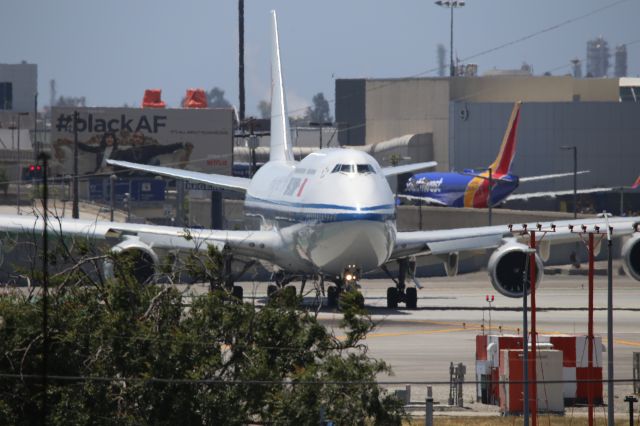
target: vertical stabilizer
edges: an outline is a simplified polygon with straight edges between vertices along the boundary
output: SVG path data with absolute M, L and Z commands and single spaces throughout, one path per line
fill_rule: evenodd
M 508 174 L 515 154 L 516 146 L 517 129 L 520 113 L 520 109 L 522 102 L 518 101 L 514 105 L 506 131 L 504 135 L 500 150 L 497 157 L 490 167 L 491 167 L 492 173 L 503 174 Z
M 294 159 L 291 144 L 291 139 L 282 74 L 276 12 L 271 10 L 272 20 L 272 47 L 271 70 L 271 112 L 270 161 L 293 161 Z

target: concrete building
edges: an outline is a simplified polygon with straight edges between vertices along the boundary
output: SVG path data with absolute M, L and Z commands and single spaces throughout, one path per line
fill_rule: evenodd
M 0 64 L 0 111 L 23 112 L 33 112 L 35 107 L 35 98 L 37 91 L 37 65 L 23 62 L 19 64 Z
M 615 52 L 615 56 L 614 75 L 617 77 L 625 77 L 627 74 L 627 52 L 626 45 L 622 45 L 616 46 Z
M 597 78 L 602 77 L 606 77 L 609 69 L 609 61 L 610 53 L 607 41 L 601 36 L 587 42 L 587 77 L 592 77 Z
M 570 76 L 493 76 L 479 77 L 388 79 L 336 79 L 336 120 L 340 129 L 338 136 L 341 145 L 360 145 L 377 143 L 409 134 L 432 133 L 434 159 L 439 163 L 438 170 L 447 170 L 458 165 L 450 162 L 449 145 L 453 140 L 449 135 L 452 121 L 450 117 L 450 103 L 511 103 L 521 99 L 524 103 L 541 102 L 618 102 L 620 96 L 619 79 L 576 79 Z M 504 117 L 494 125 L 503 132 L 507 121 Z M 463 109 L 455 114 L 465 114 Z
M 467 78 L 367 79 L 341 79 L 336 81 L 336 120 L 340 123 L 339 142 L 343 145 L 369 145 L 413 134 L 422 134 L 431 138 L 432 158 L 412 158 L 411 161 L 437 160 L 440 171 L 489 166 L 497 154 L 513 104 L 517 99 L 524 102 L 518 134 L 518 146 L 512 170 L 520 177 L 573 171 L 572 153 L 560 150 L 560 146 L 576 146 L 578 151 L 578 169 L 592 171 L 578 178 L 578 188 L 630 186 L 640 172 L 636 159 L 640 157 L 640 79 L 621 78 L 599 79 L 578 79 L 571 76 L 500 76 Z M 523 183 L 519 192 L 530 192 L 572 189 L 572 178 Z M 559 201 L 544 199 L 518 207 L 572 210 L 571 196 Z M 598 198 L 617 213 L 619 196 L 616 191 L 604 196 L 584 197 L 585 209 L 598 207 Z M 628 208 L 638 210 L 640 199 Z M 634 200 L 630 193 L 625 199 L 625 205 Z M 428 156 L 429 151 L 419 153 Z

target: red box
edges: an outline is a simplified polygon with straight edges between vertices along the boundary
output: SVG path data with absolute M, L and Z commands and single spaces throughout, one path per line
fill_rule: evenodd
M 603 404 L 603 389 L 602 376 L 603 374 L 602 367 L 591 367 L 591 374 L 588 373 L 590 369 L 587 367 L 585 368 L 576 368 L 576 378 L 577 382 L 576 399 L 578 403 L 588 403 L 588 397 L 589 387 L 591 386 L 593 393 L 593 404 Z M 581 380 L 595 380 L 598 382 L 581 382 Z
M 476 360 L 487 360 L 487 335 L 476 335 Z
M 576 367 L 576 336 L 550 336 L 550 342 L 553 346 L 554 349 L 562 350 L 563 354 L 563 367 Z

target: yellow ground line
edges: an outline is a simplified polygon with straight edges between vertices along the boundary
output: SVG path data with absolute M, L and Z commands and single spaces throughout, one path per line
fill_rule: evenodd
M 463 327 L 450 328 L 433 330 L 403 331 L 399 332 L 371 333 L 367 335 L 367 338 L 392 337 L 397 337 L 413 335 L 422 335 L 443 333 L 467 331 L 473 331 L 482 330 L 483 326 L 479 324 L 468 324 Z M 634 347 L 640 347 L 640 342 L 618 339 L 614 339 L 615 344 Z M 541 330 L 540 329 L 539 334 L 558 335 L 568 334 L 565 332 Z M 455 323 L 432 321 L 425 321 L 425 323 L 448 325 L 457 325 L 460 323 Z M 484 327 L 484 331 L 498 331 L 499 327 Z M 509 327 L 502 327 L 501 331 L 515 331 L 520 329 Z M 345 336 L 339 336 L 338 339 L 342 340 Z M 603 337 L 603 342 L 606 342 L 606 338 Z

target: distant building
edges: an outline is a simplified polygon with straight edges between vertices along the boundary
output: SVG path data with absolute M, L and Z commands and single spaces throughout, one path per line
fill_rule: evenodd
M 616 46 L 615 53 L 615 65 L 614 72 L 616 77 L 625 77 L 627 74 L 627 54 L 626 45 L 622 45 Z
M 34 110 L 35 98 L 37 91 L 37 65 L 23 62 L 19 64 L 0 64 L 0 111 L 21 112 L 31 112 Z
M 575 58 L 571 60 L 572 66 L 572 73 L 574 78 L 582 78 L 582 63 L 580 59 L 576 58 Z
M 609 62 L 610 53 L 607 41 L 601 36 L 593 40 L 587 41 L 587 62 L 586 67 L 587 77 L 593 77 L 595 78 L 608 76 Z

